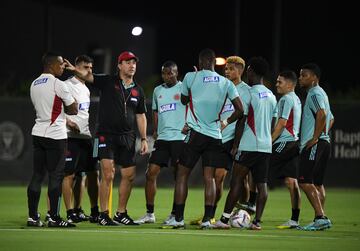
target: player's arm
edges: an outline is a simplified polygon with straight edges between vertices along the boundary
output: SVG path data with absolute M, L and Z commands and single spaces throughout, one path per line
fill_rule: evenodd
M 80 133 L 80 130 L 78 125 L 70 119 L 68 118 L 66 118 L 66 126 L 72 131 L 76 133 Z
M 315 128 L 314 133 L 312 139 L 307 142 L 307 149 L 311 147 L 317 143 L 320 136 L 322 132 L 323 132 L 326 125 L 326 113 L 324 109 L 319 109 L 316 113 Z
M 242 136 L 243 134 L 244 129 L 247 116 L 245 114 L 242 118 L 237 120 L 235 130 L 235 134 L 233 146 L 231 151 L 231 155 L 233 156 L 237 153 L 239 144 Z
M 65 65 L 65 69 L 70 71 L 74 73 L 74 75 L 75 75 L 84 81 L 88 83 L 93 83 L 94 81 L 94 77 L 92 73 L 86 70 L 82 71 L 79 70 L 75 67 L 66 59 L 64 59 Z
M 141 144 L 140 153 L 142 155 L 146 154 L 148 150 L 147 139 L 146 133 L 147 127 L 147 120 L 144 112 L 139 114 L 136 114 L 136 119 L 139 132 L 141 140 Z
M 276 124 L 272 133 L 272 142 L 274 142 L 281 134 L 287 123 L 287 119 L 281 118 L 280 117 Z
M 156 140 L 158 136 L 157 132 L 158 126 L 158 112 L 155 110 L 153 110 L 153 136 L 154 140 Z
M 227 125 L 232 123 L 241 118 L 243 115 L 244 110 L 243 109 L 242 103 L 239 97 L 237 97 L 232 100 L 231 101 L 233 105 L 235 110 L 226 120 L 222 121 L 221 122 L 222 126 L 221 127 L 223 130 Z
M 332 128 L 334 123 L 334 117 L 332 113 L 330 112 L 331 117 L 330 119 L 329 132 Z
M 190 97 L 188 96 L 183 95 L 185 94 L 181 94 L 181 102 L 183 105 L 187 105 L 189 102 L 190 101 Z
M 78 104 L 75 100 L 73 103 L 67 106 L 64 103 L 64 112 L 69 115 L 77 115 L 78 111 Z

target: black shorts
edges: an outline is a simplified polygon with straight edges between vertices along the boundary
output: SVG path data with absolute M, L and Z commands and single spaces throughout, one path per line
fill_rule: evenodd
M 180 156 L 179 161 L 180 164 L 188 168 L 193 168 L 200 157 L 202 157 L 202 166 L 205 167 L 224 168 L 227 164 L 227 160 L 222 152 L 223 151 L 221 139 L 216 139 L 200 133 L 193 130 L 190 130 L 187 135 L 185 141 L 184 148 Z
M 258 152 L 241 151 L 241 153 L 239 158 L 240 159 L 235 161 L 240 164 L 242 166 L 246 167 L 251 171 L 253 178 L 254 183 L 267 183 L 269 165 L 270 159 L 270 153 Z
M 105 159 L 110 159 L 114 160 L 115 164 L 119 165 L 123 168 L 134 166 L 136 165 L 135 160 L 135 149 L 136 135 L 131 133 L 132 134 L 116 135 L 98 135 L 95 140 L 94 151 L 94 156 L 97 156 L 100 160 Z
M 297 141 L 292 142 L 280 142 L 273 145 L 272 152 L 270 159 L 270 165 L 271 171 L 276 177 L 281 178 L 289 177 L 292 178 L 298 178 L 298 167 L 299 145 Z
M 65 167 L 65 175 L 68 175 L 80 172 L 88 172 L 97 170 L 97 159 L 93 157 L 93 148 L 92 139 L 88 139 L 68 138 L 67 152 L 66 156 Z
M 318 143 L 313 146 L 309 149 L 303 149 L 300 155 L 299 177 L 298 179 L 299 183 L 305 183 L 319 185 L 323 185 L 323 182 L 327 165 L 330 155 L 330 143 L 324 140 L 319 140 Z
M 231 155 L 231 151 L 233 147 L 234 140 L 230 140 L 222 144 L 223 152 L 222 150 L 222 154 L 225 156 L 223 158 L 227 159 L 227 166 L 226 164 L 225 168 L 227 171 L 231 171 L 232 170 L 233 162 L 233 156 Z
M 165 167 L 169 166 L 169 160 L 170 162 L 170 166 L 172 167 L 176 167 L 177 163 L 178 163 L 179 157 L 182 152 L 184 144 L 185 143 L 181 140 L 168 141 L 162 140 L 156 140 L 154 144 L 154 149 L 151 154 L 149 161 L 150 164 L 155 164 L 161 167 Z

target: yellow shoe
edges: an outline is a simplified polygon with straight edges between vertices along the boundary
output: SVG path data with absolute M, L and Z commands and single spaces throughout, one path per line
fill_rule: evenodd
M 211 218 L 210 221 L 211 224 L 215 224 L 216 223 L 216 219 L 215 218 Z
M 191 221 L 190 220 L 190 225 L 200 225 L 202 222 L 202 217 L 198 217 L 200 218 L 195 219 Z

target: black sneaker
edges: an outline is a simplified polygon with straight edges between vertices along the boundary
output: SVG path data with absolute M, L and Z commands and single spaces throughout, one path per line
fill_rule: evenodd
M 128 225 L 140 225 L 139 223 L 135 223 L 131 217 L 127 214 L 127 210 L 125 213 L 121 213 L 117 212 L 116 213 L 114 216 L 113 220 L 119 224 Z
M 78 223 L 82 221 L 78 216 L 76 213 L 68 213 L 67 216 L 67 221 L 70 223 Z
M 91 214 L 89 217 L 89 222 L 92 223 L 98 223 L 99 221 L 99 214 Z
M 56 227 L 65 228 L 72 227 L 76 227 L 76 225 L 71 223 L 67 221 L 65 221 L 59 216 L 53 216 L 55 217 L 50 217 L 48 220 L 48 227 Z
M 79 208 L 74 209 L 74 210 L 77 215 L 77 216 L 80 220 L 81 221 L 89 221 L 89 216 L 85 214 L 81 207 Z
M 36 214 L 38 215 L 35 217 L 29 217 L 27 221 L 27 226 L 34 227 L 43 227 L 44 225 L 42 221 L 40 219 L 40 214 Z
M 104 226 L 117 226 L 118 224 L 118 223 L 114 221 L 109 217 L 108 213 L 104 212 L 100 213 L 100 214 L 98 218 L 98 224 Z
M 48 210 L 45 217 L 45 220 L 43 220 L 47 223 L 50 217 L 50 213 Z

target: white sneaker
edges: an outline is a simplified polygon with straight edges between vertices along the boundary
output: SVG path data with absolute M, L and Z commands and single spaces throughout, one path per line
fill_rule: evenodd
M 137 220 L 134 221 L 134 222 L 139 224 L 150 223 L 155 223 L 156 219 L 154 213 L 146 213 L 146 214 Z
M 164 220 L 163 224 L 169 224 L 169 222 L 171 222 L 174 218 L 175 220 L 175 215 L 173 214 L 172 214 L 168 215 L 168 217 Z
M 176 221 L 175 216 L 173 219 L 166 224 L 163 224 L 161 227 L 161 228 L 166 229 L 184 229 L 185 227 L 184 220 L 180 221 L 181 222 Z
M 229 229 L 232 227 L 228 224 L 223 223 L 221 220 L 219 220 L 215 223 L 214 228 L 219 229 Z
M 211 224 L 210 219 L 209 221 L 203 222 L 200 224 L 200 229 L 211 229 L 215 228 L 215 225 Z
M 299 226 L 299 222 L 297 221 L 291 220 L 291 219 L 286 222 L 276 227 L 279 229 L 288 229 L 297 228 Z

